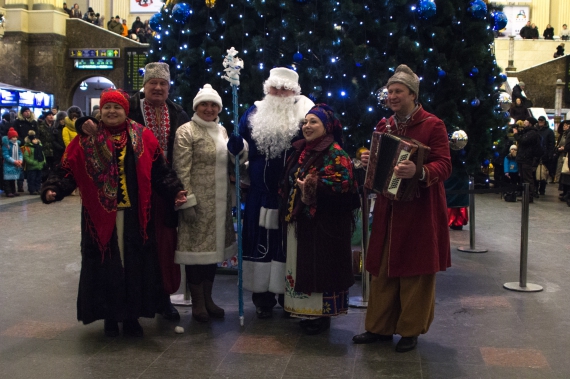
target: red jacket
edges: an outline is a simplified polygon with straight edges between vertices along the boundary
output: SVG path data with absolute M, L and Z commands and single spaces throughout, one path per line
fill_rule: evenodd
M 427 112 L 420 106 L 402 130 L 397 130 L 393 115 L 388 120 L 382 119 L 377 126 L 376 131 L 387 132 L 386 124 L 390 125 L 393 134 L 406 136 L 417 140 L 430 147 L 431 151 L 425 165 L 425 181 L 420 182 L 416 198 L 411 201 L 392 201 L 382 195 L 378 195 L 375 206 L 373 222 L 365 268 L 374 276 L 378 277 L 384 244 L 387 237 L 389 258 L 388 277 L 398 277 L 424 275 L 446 270 L 451 265 L 448 221 L 444 182 L 450 176 L 451 164 L 447 131 L 443 122 L 434 115 Z

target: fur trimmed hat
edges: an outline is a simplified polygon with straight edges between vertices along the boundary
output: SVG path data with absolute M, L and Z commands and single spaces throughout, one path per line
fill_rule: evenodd
M 148 81 L 155 78 L 162 79 L 166 80 L 170 86 L 170 76 L 169 65 L 163 62 L 151 62 L 146 65 L 144 75 L 143 86 Z
M 264 82 L 264 93 L 268 95 L 270 87 L 280 88 L 284 88 L 288 90 L 293 90 L 297 96 L 301 93 L 301 88 L 298 82 L 300 76 L 294 70 L 284 67 L 278 67 L 270 70 L 270 75 L 268 79 Z
M 59 111 L 56 115 L 55 120 L 56 125 L 59 127 L 60 123 L 60 121 L 64 120 L 67 116 L 67 112 L 63 111 Z
M 509 149 L 509 151 L 515 149 L 513 150 L 518 150 L 517 145 L 511 145 Z
M 210 101 L 215 103 L 219 105 L 221 111 L 222 107 L 222 100 L 217 91 L 213 89 L 210 84 L 205 84 L 203 88 L 199 90 L 198 94 L 196 96 L 193 100 L 193 110 L 195 111 L 198 105 L 202 102 Z
M 417 75 L 405 64 L 400 64 L 396 69 L 394 76 L 390 77 L 386 85 L 388 87 L 394 83 L 400 83 L 406 86 L 419 98 L 419 89 L 420 81 Z

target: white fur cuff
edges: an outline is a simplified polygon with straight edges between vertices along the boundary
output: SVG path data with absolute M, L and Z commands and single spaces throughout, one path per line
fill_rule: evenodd
M 197 205 L 197 201 L 195 195 L 193 194 L 191 194 L 187 196 L 187 202 L 182 205 L 178 207 L 175 207 L 175 211 L 180 210 L 186 209 L 194 206 Z

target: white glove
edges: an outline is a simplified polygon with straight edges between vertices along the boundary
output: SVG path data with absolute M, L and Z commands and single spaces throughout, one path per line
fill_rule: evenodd
M 197 218 L 196 211 L 194 207 L 191 207 L 181 210 L 183 218 L 186 223 L 193 223 L 195 222 Z

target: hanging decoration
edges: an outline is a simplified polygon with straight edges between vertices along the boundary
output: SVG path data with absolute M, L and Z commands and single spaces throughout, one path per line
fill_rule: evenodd
M 388 107 L 388 90 L 386 86 L 383 87 L 376 91 L 376 97 L 378 101 L 378 103 L 382 108 L 387 109 Z
M 207 57 L 206 59 L 205 57 L 205 64 L 209 67 L 211 67 L 213 62 L 211 57 Z
M 426 20 L 432 17 L 436 14 L 436 5 L 434 1 L 432 0 L 420 0 L 417 6 L 417 11 L 420 18 Z
M 504 29 L 507 25 L 508 21 L 508 19 L 504 12 L 500 11 L 498 11 L 493 13 L 494 26 L 493 27 L 494 30 L 497 31 Z
M 151 17 L 149 21 L 149 25 L 153 31 L 157 32 L 161 30 L 162 17 L 161 13 L 156 13 Z
M 214 8 L 214 7 L 216 4 L 216 0 L 205 0 L 205 3 L 208 8 Z
M 457 130 L 451 134 L 451 136 L 449 139 L 449 144 L 451 149 L 456 151 L 459 150 L 463 149 L 466 145 L 468 141 L 468 136 L 466 132 L 462 130 Z
M 299 52 L 298 52 L 293 55 L 293 61 L 297 63 L 300 63 L 303 59 L 303 55 Z
M 438 77 L 441 79 L 445 78 L 447 74 L 443 69 L 439 68 L 438 69 Z
M 474 77 L 475 77 L 479 74 L 479 70 L 478 68 L 474 66 L 474 68 L 473 66 L 469 73 L 469 76 Z
M 486 17 L 487 13 L 487 6 L 484 1 L 480 0 L 475 0 L 470 3 L 468 10 L 468 11 L 471 15 L 474 18 L 478 19 L 482 19 Z
M 480 103 L 480 100 L 478 98 L 474 98 L 470 103 L 472 107 L 479 107 Z
M 500 106 L 503 111 L 507 111 L 511 106 L 512 104 L 512 100 L 511 95 L 506 92 L 500 92 L 498 98 L 498 102 Z
M 186 3 L 177 3 L 172 9 L 172 17 L 175 21 L 176 22 L 181 24 L 185 24 L 187 20 L 191 13 L 191 11 L 190 6 Z

